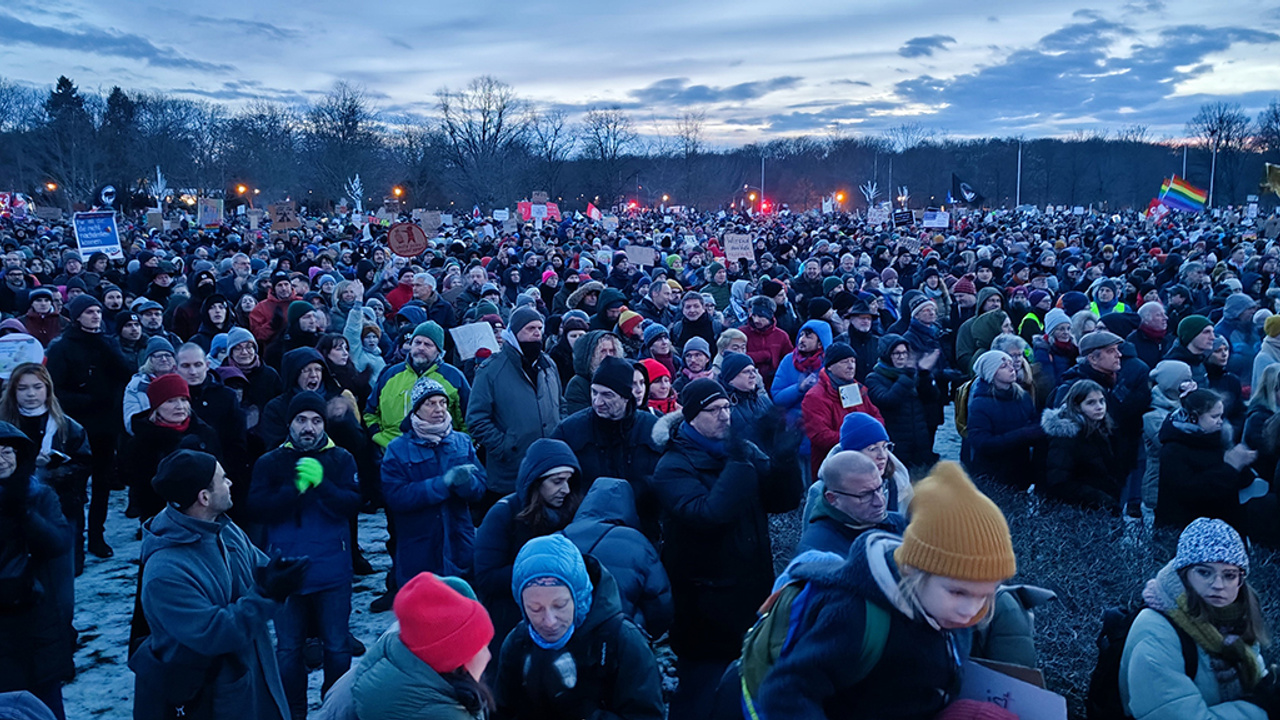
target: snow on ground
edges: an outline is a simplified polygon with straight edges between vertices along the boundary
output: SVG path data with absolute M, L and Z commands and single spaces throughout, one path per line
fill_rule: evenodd
M 125 491 L 114 492 L 107 524 L 107 540 L 116 553 L 113 558 L 102 560 L 88 555 L 84 574 L 76 582 L 76 614 L 74 624 L 81 638 L 75 657 L 77 677 L 63 689 L 68 720 L 127 720 L 132 717 L 133 677 L 127 666 L 127 648 L 137 580 L 138 555 L 141 543 L 137 538 L 138 522 L 124 518 Z M 395 620 L 391 612 L 376 614 L 369 612 L 369 605 L 384 589 L 385 573 L 391 563 L 384 547 L 387 537 L 384 514 L 360 516 L 360 544 L 377 574 L 355 578 L 351 632 L 368 646 Z M 777 554 L 789 556 L 800 533 L 798 514 L 777 515 L 771 524 Z M 939 431 L 935 449 L 945 459 L 959 458 L 959 439 L 954 430 L 951 407 L 947 407 L 947 422 Z M 312 709 L 318 708 L 321 671 L 311 672 L 309 695 Z

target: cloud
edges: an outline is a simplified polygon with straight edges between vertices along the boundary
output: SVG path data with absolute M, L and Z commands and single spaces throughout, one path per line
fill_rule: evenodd
M 254 35 L 268 40 L 283 41 L 297 39 L 303 35 L 300 31 L 275 25 L 271 23 L 233 18 L 217 18 L 205 16 L 193 16 L 191 21 L 200 25 L 218 28 L 246 35 Z
M 955 38 L 947 35 L 934 35 L 930 36 L 918 37 L 909 40 L 898 50 L 898 54 L 903 57 L 912 58 L 926 56 L 932 56 L 935 50 L 946 50 L 945 45 L 949 43 L 956 43 Z
M 221 72 L 236 70 L 233 66 L 193 60 L 182 56 L 172 50 L 158 47 L 144 37 L 114 31 L 88 28 L 75 31 L 31 24 L 6 14 L 0 14 L 0 44 L 26 45 L 57 50 L 80 51 L 94 54 L 129 58 L 141 60 L 152 66 L 176 69 Z
M 794 88 L 803 80 L 795 76 L 780 76 L 768 80 L 747 82 L 725 87 L 714 87 L 706 85 L 689 85 L 688 78 L 669 78 L 657 81 L 644 88 L 630 91 L 628 95 L 641 105 L 664 105 L 685 106 L 731 102 L 741 102 L 758 99 L 773 92 Z

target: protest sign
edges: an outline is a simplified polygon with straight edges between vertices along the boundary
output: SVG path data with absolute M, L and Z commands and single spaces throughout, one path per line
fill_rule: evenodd
M 531 217 L 536 220 L 545 220 L 548 216 L 548 206 L 544 203 L 542 204 L 535 204 L 531 206 Z
M 878 207 L 873 207 L 868 209 L 867 214 L 867 223 L 873 226 L 882 225 L 888 223 L 890 218 L 890 214 L 888 208 Z
M 391 226 L 387 236 L 387 244 L 389 249 L 397 255 L 409 258 L 416 257 L 426 250 L 428 246 L 428 239 L 424 230 L 420 227 L 411 223 L 398 223 Z
M 636 265 L 648 267 L 653 267 L 656 263 L 656 253 L 654 248 L 636 245 L 627 245 L 626 252 L 629 261 Z
M 204 229 L 214 229 L 219 227 L 222 222 L 223 206 L 223 199 L 207 198 L 199 198 L 197 202 L 197 226 Z
M 454 218 L 453 214 L 447 213 L 441 213 L 441 219 L 442 225 L 448 226 L 452 226 L 454 223 Z
M 925 211 L 923 215 L 923 227 L 930 228 L 947 229 L 950 224 L 950 214 L 946 212 L 936 211 Z
M 33 213 L 39 218 L 50 221 L 58 221 L 62 219 L 63 214 L 60 208 L 48 206 L 36 206 Z M 1253 207 L 1256 209 L 1256 203 Z
M 302 227 L 297 211 L 295 203 L 291 201 L 280 203 L 272 204 L 268 206 L 268 213 L 271 220 L 273 230 L 282 230 L 297 229 Z
M 119 234 L 114 211 L 96 211 L 90 212 L 76 213 L 73 218 L 73 226 L 80 255 L 87 258 L 94 252 L 102 252 L 113 258 L 118 259 L 123 257 L 119 238 Z
M 154 210 L 146 212 L 146 227 L 149 229 L 154 229 L 163 231 L 165 229 L 164 225 L 163 214 L 159 211 Z M 256 227 L 251 227 L 251 229 L 256 229 Z
M 250 230 L 258 230 L 264 216 L 263 210 L 259 209 L 250 209 L 245 213 L 249 223 Z
M 502 221 L 502 230 L 504 234 L 512 235 L 517 233 L 518 229 L 518 221 L 509 217 L 508 219 Z
M 1072 215 L 1077 216 L 1083 216 L 1085 213 L 1085 208 L 1082 206 L 1074 206 L 1072 210 Z
M 461 360 L 473 359 L 479 349 L 487 349 L 491 352 L 496 352 L 498 347 L 494 333 L 494 328 L 487 322 L 476 322 L 452 328 L 450 332 Z
M 430 236 L 434 236 L 439 230 L 443 223 L 442 213 L 439 211 L 426 211 L 421 214 L 419 221 L 420 227 Z
M 8 381 L 14 368 L 23 363 L 43 363 L 45 354 L 43 347 L 38 339 L 28 334 L 20 333 L 12 333 L 0 338 L 0 379 Z
M 755 256 L 750 235 L 739 233 L 728 233 L 723 236 L 723 249 L 728 261 L 735 263 L 740 259 L 744 259 L 754 262 Z
M 1066 698 L 970 660 L 961 668 L 962 682 L 959 698 L 994 704 L 1009 711 L 1022 720 L 1067 720 Z
M 510 215 L 509 209 L 496 209 L 492 211 L 492 217 L 495 221 L 504 222 L 508 220 Z
M 558 222 L 563 220 L 562 216 L 557 203 L 551 203 L 546 203 L 547 217 Z
M 895 227 L 902 226 L 910 226 L 914 221 L 914 216 L 911 210 L 905 209 L 900 209 L 893 211 L 893 223 Z
M 607 232 L 612 232 L 617 230 L 620 222 L 618 217 L 615 215 L 604 216 L 602 221 L 602 225 Z
M 545 191 L 533 191 L 530 196 L 531 202 L 534 204 L 546 204 L 549 199 L 549 193 Z

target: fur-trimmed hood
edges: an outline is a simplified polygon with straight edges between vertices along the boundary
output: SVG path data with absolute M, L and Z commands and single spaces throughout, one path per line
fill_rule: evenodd
M 1066 406 L 1055 408 L 1048 408 L 1043 411 L 1040 423 L 1043 430 L 1051 437 L 1072 438 L 1078 436 L 1083 429 L 1081 424 L 1068 412 Z
M 583 284 L 568 297 L 565 304 L 571 309 L 578 309 L 581 304 L 584 297 L 591 292 L 601 293 L 604 289 L 604 284 L 598 281 L 590 281 Z
M 674 412 L 665 415 L 658 419 L 653 428 L 651 436 L 654 444 L 660 451 L 665 449 L 666 446 L 675 435 L 677 429 L 683 420 L 683 414 L 679 412 Z

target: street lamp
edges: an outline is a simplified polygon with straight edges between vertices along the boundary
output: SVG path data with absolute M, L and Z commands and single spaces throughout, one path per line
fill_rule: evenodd
M 669 201 L 669 197 L 666 193 L 662 196 L 662 200 L 664 204 Z
M 56 182 L 50 181 L 45 184 L 46 191 L 52 193 L 58 191 L 58 186 Z
M 399 199 L 403 196 L 404 190 L 399 186 L 395 186 L 392 191 L 394 196 Z
M 242 183 L 236 185 L 237 195 L 244 197 L 246 203 L 249 205 L 250 209 L 253 209 L 252 197 L 248 197 L 247 195 L 249 188 L 246 184 Z M 258 191 L 255 189 L 253 194 L 257 194 Z

